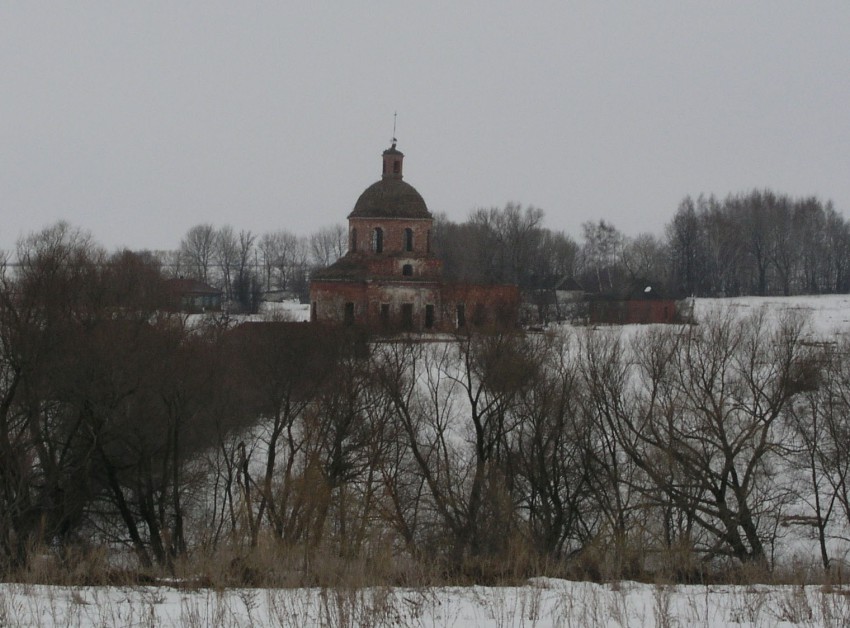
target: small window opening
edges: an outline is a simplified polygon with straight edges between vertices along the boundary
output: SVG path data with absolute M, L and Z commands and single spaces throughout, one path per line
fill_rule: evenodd
M 426 233 L 426 253 L 430 253 L 431 251 L 431 232 L 429 229 Z
M 413 303 L 406 303 L 402 305 L 402 325 L 405 330 L 413 330 Z
M 456 322 L 457 328 L 462 328 L 466 326 L 465 311 L 465 304 L 457 304 L 456 309 Z
M 346 302 L 344 309 L 344 323 L 347 325 L 354 325 L 354 314 L 355 316 L 354 303 L 352 302 Z
M 409 252 L 413 250 L 413 230 L 410 228 L 406 228 L 404 231 L 404 250 Z
M 390 322 L 390 305 L 385 303 L 380 305 L 380 318 L 382 326 L 388 327 Z
M 413 274 L 413 268 L 411 264 L 405 264 L 404 266 L 403 264 L 402 272 L 403 276 L 412 276 Z
M 350 250 L 355 253 L 357 249 L 357 229 L 352 227 L 350 237 Z
M 476 303 L 474 308 L 473 315 L 473 323 L 475 326 L 479 326 L 483 325 L 486 321 L 486 311 L 484 305 L 480 303 Z
M 375 253 L 382 253 L 383 249 L 383 230 L 379 227 L 374 229 L 373 236 L 373 249 Z
M 428 304 L 425 309 L 425 328 L 431 329 L 434 325 L 434 305 Z
M 397 160 L 393 162 L 393 173 L 395 174 L 399 174 L 401 169 L 401 162 Z

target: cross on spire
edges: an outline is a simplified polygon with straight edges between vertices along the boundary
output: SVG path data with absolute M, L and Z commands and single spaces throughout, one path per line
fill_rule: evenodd
M 397 116 L 397 112 L 394 112 L 393 132 L 392 139 L 392 145 L 395 146 L 397 142 L 396 131 Z

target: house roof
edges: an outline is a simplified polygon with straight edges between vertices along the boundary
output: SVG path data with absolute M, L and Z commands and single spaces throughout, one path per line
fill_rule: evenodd
M 180 294 L 221 295 L 222 291 L 211 286 L 203 282 L 194 279 L 186 278 L 174 278 L 166 282 L 168 289 L 175 293 Z
M 582 286 L 578 283 L 576 279 L 572 277 L 565 277 L 559 282 L 557 284 L 555 289 L 562 291 L 583 291 Z

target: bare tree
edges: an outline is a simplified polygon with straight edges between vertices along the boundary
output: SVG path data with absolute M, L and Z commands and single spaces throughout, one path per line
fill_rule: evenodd
M 697 212 L 697 205 L 689 196 L 680 205 L 672 221 L 667 228 L 667 237 L 672 266 L 672 285 L 674 293 L 680 296 L 704 295 L 704 281 L 707 275 L 705 266 L 707 258 L 706 244 L 702 227 Z
M 593 425 L 582 411 L 582 397 L 576 353 L 570 345 L 573 339 L 567 334 L 548 336 L 546 353 L 542 355 L 544 367 L 534 379 L 530 387 L 522 392 L 515 410 L 517 416 L 515 442 L 517 466 L 516 473 L 516 492 L 525 514 L 534 547 L 541 557 L 563 560 L 578 554 L 601 532 L 593 477 L 601 471 L 595 465 L 594 444 L 598 436 Z
M 252 259 L 255 237 L 250 231 L 240 230 L 238 237 L 238 251 L 234 282 L 233 297 L 240 305 L 243 310 L 255 314 L 259 308 L 260 290 L 258 279 L 250 267 Z
M 272 233 L 264 234 L 261 238 L 258 246 L 262 259 L 264 278 L 267 290 L 278 288 L 284 290 L 299 290 L 299 284 L 306 281 L 308 251 L 305 241 L 288 231 L 281 230 Z
M 214 259 L 215 239 L 215 228 L 210 224 L 199 224 L 190 229 L 180 243 L 180 253 L 182 258 L 186 260 L 186 265 L 192 277 L 204 282 L 209 282 L 211 265 Z
M 213 247 L 212 258 L 221 271 L 223 287 L 225 294 L 225 298 L 229 301 L 233 299 L 233 293 L 234 273 L 239 262 L 240 253 L 240 249 L 236 234 L 231 226 L 225 225 L 215 232 L 213 238 Z
M 615 281 L 614 270 L 617 265 L 623 243 L 623 235 L 612 225 L 601 220 L 597 223 L 587 222 L 582 225 L 584 240 L 584 244 L 582 248 L 582 263 L 586 274 L 595 278 L 595 282 L 600 292 L 613 290 Z
M 626 239 L 621 252 L 623 266 L 632 279 L 652 280 L 666 285 L 669 281 L 668 270 L 669 252 L 661 239 L 651 234 L 645 233 L 632 238 Z
M 727 555 L 742 561 L 766 562 L 775 524 L 790 492 L 769 470 L 784 458 L 786 437 L 780 418 L 794 395 L 803 389 L 800 365 L 808 358 L 801 338 L 803 323 L 789 317 L 772 329 L 762 312 L 742 320 L 723 312 L 678 335 L 672 331 L 647 335 L 633 347 L 642 383 L 634 405 L 608 417 L 609 426 L 629 455 L 650 480 L 648 496 L 663 494 L 715 540 L 704 550 L 708 556 Z
M 313 266 L 318 267 L 324 267 L 328 266 L 344 255 L 347 249 L 348 240 L 346 228 L 343 225 L 337 224 L 331 226 L 322 228 L 310 236 L 310 253 Z
M 512 535 L 516 534 L 517 519 L 512 486 L 516 471 L 512 456 L 511 436 L 517 428 L 518 416 L 513 410 L 521 390 L 530 385 L 537 372 L 537 345 L 518 336 L 493 335 L 463 338 L 458 346 L 420 346 L 402 343 L 388 347 L 378 373 L 413 464 L 427 496 L 429 515 L 416 508 L 397 508 L 396 520 L 406 538 L 415 537 L 414 521 L 405 517 L 416 516 L 418 525 L 432 524 L 432 539 L 452 568 L 474 567 L 482 558 L 503 554 Z
M 806 384 L 804 392 L 788 409 L 787 416 L 796 436 L 793 441 L 797 446 L 789 460 L 802 472 L 802 487 L 796 496 L 810 514 L 789 518 L 790 522 L 814 526 L 817 536 L 823 569 L 830 570 L 829 542 L 831 538 L 830 525 L 836 513 L 846 522 L 850 522 L 850 491 L 848 487 L 850 476 L 850 365 L 847 357 L 849 348 L 845 342 L 836 347 L 824 346 L 813 352 L 807 364 L 801 365 L 800 376 Z

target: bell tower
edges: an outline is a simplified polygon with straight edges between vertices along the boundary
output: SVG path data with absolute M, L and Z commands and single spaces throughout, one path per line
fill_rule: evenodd
M 397 179 L 399 180 L 403 178 L 402 169 L 402 165 L 404 154 L 396 148 L 396 141 L 394 140 L 390 148 L 383 151 L 383 164 L 382 179 Z

